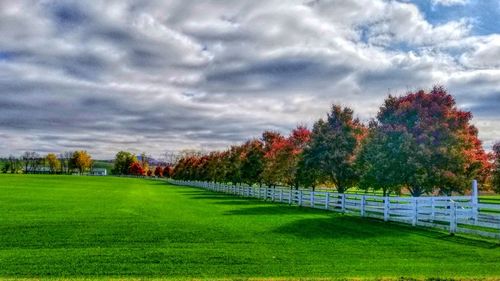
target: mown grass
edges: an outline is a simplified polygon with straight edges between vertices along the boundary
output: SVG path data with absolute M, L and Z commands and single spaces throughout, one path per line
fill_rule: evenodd
M 323 278 L 493 278 L 500 277 L 500 245 L 498 241 L 474 239 L 364 219 L 318 210 L 294 207 L 229 196 L 194 188 L 170 186 L 165 183 L 140 179 L 101 177 L 14 175 L 0 175 L 0 277 L 7 278 L 202 278 Z

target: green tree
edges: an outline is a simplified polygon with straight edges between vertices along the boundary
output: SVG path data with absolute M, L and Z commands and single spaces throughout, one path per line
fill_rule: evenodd
M 334 184 L 339 193 L 343 193 L 358 182 L 359 176 L 355 163 L 356 155 L 359 149 L 366 130 L 359 120 L 353 117 L 353 111 L 349 108 L 342 108 L 337 105 L 333 105 L 331 111 L 328 115 L 326 120 L 321 119 L 314 124 L 309 145 L 304 149 L 303 162 L 303 168 L 310 171 L 314 170 L 318 171 L 313 175 L 317 178 L 308 180 L 312 182 L 320 181 Z
M 226 169 L 227 167 L 227 173 L 226 175 L 228 180 L 232 183 L 236 185 L 242 183 L 242 177 L 241 172 L 242 160 L 241 156 L 243 152 L 242 146 L 232 146 L 228 152 L 227 164 Z
M 121 151 L 116 154 L 112 171 L 113 174 L 118 175 L 125 175 L 129 173 L 129 168 L 131 167 L 132 163 L 137 162 L 137 159 L 135 155 L 129 152 L 123 151 Z
M 357 157 L 356 163 L 358 170 L 362 172 L 359 184 L 359 188 L 366 190 L 382 190 L 384 197 L 392 191 L 400 194 L 401 184 L 396 179 L 398 175 L 405 172 L 412 173 L 413 169 L 400 171 L 399 163 L 401 162 L 399 158 L 406 159 L 411 159 L 411 155 L 403 154 L 409 150 L 399 151 L 395 150 L 391 153 L 387 153 L 393 150 L 391 143 L 397 142 L 397 140 L 389 140 L 390 136 L 381 133 L 375 121 L 370 122 L 369 132 Z
M 261 141 L 255 139 L 246 142 L 242 147 L 241 164 L 241 180 L 249 185 L 258 184 L 262 184 L 262 174 L 264 166 L 264 158 L 263 145 Z

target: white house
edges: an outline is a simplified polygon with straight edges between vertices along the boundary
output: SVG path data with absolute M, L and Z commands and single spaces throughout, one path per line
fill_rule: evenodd
M 107 169 L 103 168 L 95 168 L 91 170 L 90 175 L 95 176 L 106 176 L 107 174 Z

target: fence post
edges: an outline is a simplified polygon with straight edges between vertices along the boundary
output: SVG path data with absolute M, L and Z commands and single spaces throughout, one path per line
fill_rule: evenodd
M 456 212 L 456 203 L 453 201 L 452 201 L 449 203 L 450 207 L 450 233 L 453 234 L 456 232 L 457 225 Z
M 339 195 L 341 195 L 341 208 L 343 214 L 345 211 L 345 194 L 343 193 Z
M 302 206 L 302 190 L 299 190 L 299 191 L 298 206 Z
M 413 211 L 412 226 L 416 226 L 417 224 L 418 209 L 417 204 L 417 200 L 414 196 L 413 198 L 412 203 Z
M 310 193 L 310 205 L 313 209 L 314 205 L 314 197 L 315 193 L 316 192 L 312 191 Z
M 361 200 L 361 207 L 360 205 L 361 216 L 364 217 L 365 215 L 365 209 L 366 199 L 365 195 L 362 195 Z
M 431 217 L 430 222 L 433 222 L 435 218 L 435 201 L 434 197 L 431 197 Z
M 292 190 L 290 190 L 289 194 L 289 198 L 288 199 L 290 206 L 292 203 Z
M 329 209 L 330 193 L 328 192 L 326 192 L 325 201 L 325 209 L 327 210 Z
M 478 215 L 478 189 L 477 180 L 473 180 L 472 183 L 472 196 L 471 200 L 472 206 L 472 216 L 475 224 L 477 223 Z
M 389 199 L 387 195 L 384 199 L 384 221 L 388 221 L 389 219 L 389 210 L 390 208 L 389 203 Z
M 283 189 L 280 189 L 279 200 L 280 203 L 282 203 L 283 199 Z

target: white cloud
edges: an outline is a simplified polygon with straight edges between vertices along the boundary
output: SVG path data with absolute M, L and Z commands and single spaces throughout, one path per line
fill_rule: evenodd
M 452 6 L 459 5 L 465 5 L 470 2 L 468 1 L 470 0 L 431 0 L 432 5 Z
M 443 83 L 456 95 L 459 103 L 473 110 L 483 139 L 488 143 L 500 137 L 492 127 L 500 118 L 490 107 L 500 106 L 498 82 L 498 35 L 471 36 L 472 21 L 460 18 L 432 25 L 414 4 L 396 1 L 369 0 L 349 1 L 236 1 L 228 5 L 223 1 L 139 1 L 97 0 L 85 2 L 70 1 L 62 2 L 47 0 L 34 5 L 29 1 L 0 1 L 0 144 L 0 155 L 31 149 L 47 151 L 87 148 L 98 157 L 110 157 L 118 150 L 148 151 L 157 155 L 167 149 L 196 148 L 219 148 L 257 135 L 266 129 L 287 130 L 299 123 L 310 124 L 325 114 L 332 102 L 351 106 L 362 119 L 373 117 L 387 93 L 404 93 L 407 89 L 428 88 L 435 83 Z
M 470 50 L 462 55 L 461 58 L 462 63 L 470 67 L 483 68 L 500 68 L 500 35 L 491 35 L 493 36 L 479 37 L 471 43 Z

